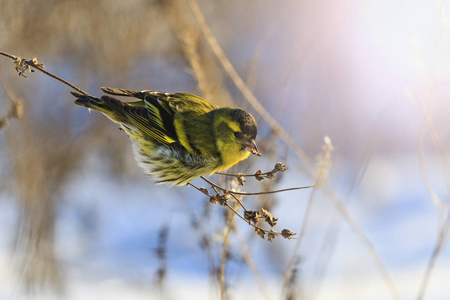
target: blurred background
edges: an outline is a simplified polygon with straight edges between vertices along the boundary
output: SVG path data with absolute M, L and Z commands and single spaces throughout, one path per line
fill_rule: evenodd
M 278 160 L 286 163 L 289 170 L 271 181 L 248 178 L 243 191 L 262 191 L 317 184 L 317 188 L 242 199 L 248 209 L 268 208 L 279 221 L 274 230 L 291 229 L 300 239 L 275 238 L 271 243 L 258 237 L 249 225 L 189 187 L 168 188 L 156 185 L 136 166 L 127 136 L 101 114 L 74 105 L 68 87 L 39 72 L 19 77 L 12 60 L 0 56 L 0 299 L 247 299 L 252 296 L 267 299 L 450 299 L 450 251 L 448 247 L 450 168 L 450 36 L 449 1 L 389 1 L 381 0 L 307 1 L 105 0 L 57 0 L 26 1 L 0 0 L 0 50 L 29 60 L 35 55 L 45 68 L 95 96 L 101 96 L 100 86 L 142 90 L 187 91 L 202 95 L 218 106 L 239 106 L 252 112 L 259 124 L 258 144 L 263 157 L 252 157 L 234 167 L 230 172 L 270 171 Z M 211 177 L 225 186 L 224 178 Z M 269 112 L 268 117 L 255 101 Z M 207 187 L 201 180 L 193 183 Z

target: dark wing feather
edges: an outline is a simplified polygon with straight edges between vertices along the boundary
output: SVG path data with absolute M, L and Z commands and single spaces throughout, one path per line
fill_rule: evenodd
M 146 102 L 144 106 L 133 106 L 118 100 L 112 97 L 106 95 L 101 97 L 102 102 L 113 111 L 121 114 L 132 124 L 138 128 L 143 132 L 158 142 L 165 145 L 169 145 L 175 142 L 179 142 L 177 135 L 173 126 L 173 116 L 164 111 L 166 110 L 160 111 L 157 106 L 153 106 L 150 102 Z
M 129 97 L 133 97 L 144 100 L 154 99 L 160 103 L 161 107 L 168 111 L 170 110 L 174 112 L 186 113 L 203 114 L 217 108 L 217 107 L 201 97 L 187 92 L 171 93 L 158 92 L 149 90 L 139 91 L 111 88 L 106 88 L 102 87 L 101 89 L 106 93 L 113 95 L 116 95 Z M 141 101 L 136 102 L 131 102 L 130 105 L 141 103 Z

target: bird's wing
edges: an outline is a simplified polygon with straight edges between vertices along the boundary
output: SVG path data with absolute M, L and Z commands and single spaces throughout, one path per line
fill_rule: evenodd
M 136 105 L 130 105 L 108 96 L 102 96 L 101 99 L 109 108 L 116 112 L 118 112 L 122 115 L 132 124 L 138 128 L 143 132 L 158 142 L 164 145 L 169 145 L 173 143 L 179 143 L 178 137 L 174 127 L 173 113 L 169 113 L 156 102 L 153 103 L 148 101 L 144 101 L 144 106 Z
M 210 131 L 210 117 L 207 113 L 217 108 L 217 107 L 206 100 L 193 94 L 187 92 L 175 93 L 166 93 L 147 90 L 143 91 L 135 91 L 122 89 L 108 88 L 101 88 L 106 93 L 119 96 L 134 97 L 142 100 L 131 102 L 127 102 L 128 107 L 146 107 L 150 121 L 150 126 L 160 142 L 162 138 L 169 137 L 186 149 L 189 153 L 193 154 L 201 152 L 203 155 L 214 153 L 215 149 L 215 143 L 211 146 L 206 143 L 199 144 L 195 141 L 202 140 L 200 136 L 210 137 L 214 135 Z M 133 117 L 133 124 L 144 130 L 138 126 L 143 126 L 144 122 L 141 117 Z M 194 127 L 203 129 L 197 133 L 193 133 Z
M 143 100 L 134 102 L 127 103 L 132 106 L 138 105 L 143 105 L 144 100 L 150 103 L 158 102 L 161 107 L 165 109 L 169 113 L 173 112 L 188 113 L 198 115 L 206 113 L 217 108 L 217 107 L 201 97 L 187 92 L 170 93 L 158 92 L 149 90 L 139 91 L 111 88 L 101 88 L 105 93 L 122 96 L 133 97 Z

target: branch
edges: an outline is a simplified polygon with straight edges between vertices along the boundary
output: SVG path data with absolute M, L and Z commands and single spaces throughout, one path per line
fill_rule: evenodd
M 15 62 L 15 69 L 19 72 L 19 76 L 28 77 L 24 73 L 27 71 L 34 72 L 34 70 L 38 70 L 43 73 L 59 81 L 73 89 L 83 94 L 83 95 L 90 96 L 88 93 L 79 88 L 65 80 L 45 70 L 44 71 L 44 66 L 41 62 L 40 64 L 35 56 L 32 60 L 27 60 L 11 54 L 5 53 L 7 52 L 0 51 L 0 55 L 13 59 Z
M 289 191 L 317 187 L 315 186 L 308 186 L 300 187 L 288 188 L 279 190 L 262 192 L 254 192 L 250 193 L 244 192 L 231 191 L 218 185 L 207 179 L 203 176 L 200 176 L 203 180 L 212 185 L 212 186 L 230 194 L 241 195 L 245 196 L 256 195 L 260 195 L 271 194 Z
M 263 239 L 267 235 L 269 241 L 273 240 L 277 236 L 281 236 L 290 240 L 296 234 L 289 229 L 283 229 L 280 233 L 272 229 L 267 230 L 257 225 L 262 219 L 272 227 L 277 223 L 278 219 L 274 218 L 271 213 L 263 208 L 262 207 L 261 212 L 248 210 L 244 208 L 241 202 L 234 196 L 233 197 L 237 200 L 239 204 L 244 210 L 244 217 L 232 206 L 227 202 L 228 195 L 232 195 L 236 192 L 231 191 L 219 186 L 203 177 L 200 177 L 204 180 L 211 185 L 214 190 L 216 191 L 216 195 L 210 195 L 208 189 L 204 188 L 200 188 L 196 186 L 189 182 L 186 186 L 191 186 L 204 194 L 210 198 L 210 203 L 216 204 L 217 203 L 229 209 L 236 215 L 247 223 L 255 228 L 255 232 Z M 221 190 L 223 193 L 221 196 L 218 192 L 217 189 Z

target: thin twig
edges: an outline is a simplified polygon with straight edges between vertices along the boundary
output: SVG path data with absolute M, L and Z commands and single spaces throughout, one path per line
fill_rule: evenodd
M 246 241 L 242 235 L 240 231 L 238 226 L 235 226 L 233 229 L 240 244 L 240 249 L 242 250 L 242 254 L 245 261 L 247 265 L 251 271 L 256 282 L 263 295 L 267 300 L 271 299 L 267 290 L 267 286 L 260 274 L 260 273 L 253 259 Z
M 225 269 L 226 261 L 227 245 L 229 244 L 230 236 L 233 225 L 229 223 L 225 229 L 224 240 L 222 250 L 222 257 L 220 275 L 220 284 L 221 296 L 221 300 L 225 300 L 225 290 L 226 292 L 225 285 Z
M 445 224 L 442 227 L 436 244 L 432 254 L 427 265 L 422 281 L 420 285 L 419 292 L 416 299 L 421 300 L 424 298 L 426 290 L 436 263 L 441 252 L 444 247 L 444 242 L 447 236 L 450 229 L 450 217 L 447 217 Z
M 298 239 L 288 263 L 285 271 L 283 275 L 283 282 L 281 292 L 280 299 L 284 299 L 284 295 L 287 288 L 295 266 L 295 261 L 298 259 L 301 243 L 303 239 Z M 325 179 L 325 175 L 327 174 L 331 159 L 331 155 L 333 148 L 330 140 L 326 138 L 325 147 L 325 152 L 323 156 L 321 168 L 320 168 L 315 184 L 318 188 L 322 184 Z M 309 219 L 312 209 L 313 201 L 315 197 L 317 189 L 313 189 L 310 195 L 308 202 L 307 207 L 304 213 L 303 221 L 301 226 L 300 235 L 302 237 L 304 236 L 308 227 L 308 223 Z
M 225 192 L 225 191 L 231 194 L 247 196 L 260 195 L 271 194 L 289 191 L 317 187 L 315 186 L 309 186 L 299 187 L 289 188 L 278 190 L 262 192 L 254 192 L 250 193 L 246 192 L 241 192 L 231 191 L 226 189 L 222 187 L 205 178 L 204 176 L 200 176 L 201 178 L 214 187 L 219 189 Z
M 233 193 L 235 192 L 229 194 L 238 202 L 238 203 L 244 210 L 245 211 L 247 210 L 243 204 L 242 201 L 240 201 L 238 197 Z
M 199 188 L 190 182 L 189 182 L 185 185 L 187 186 L 191 186 L 193 187 L 207 196 L 209 197 L 212 195 L 209 195 L 208 191 L 205 189 Z
M 7 52 L 0 51 L 0 54 L 4 56 L 8 57 L 14 60 L 18 60 L 19 58 L 11 54 L 5 53 Z
M 425 129 L 428 129 L 430 138 L 441 162 L 441 167 L 442 165 L 447 190 L 450 191 L 450 171 L 448 167 L 448 162 L 441 143 L 441 139 L 433 123 L 431 115 L 433 106 L 431 104 L 425 112 L 424 108 L 420 107 L 419 103 L 412 91 L 408 89 L 407 94 L 408 98 L 412 101 L 423 115 L 423 122 L 420 135 L 419 148 L 419 157 L 422 176 L 431 199 L 438 208 L 440 213 L 440 223 L 437 241 L 424 273 L 416 299 L 420 300 L 424 298 L 432 274 L 434 270 L 435 264 L 443 248 L 446 236 L 449 230 L 450 222 L 450 212 L 448 211 L 446 203 L 436 194 L 426 173 L 425 168 L 425 160 L 423 151 L 423 147 L 425 134 Z
M 254 228 L 262 231 L 267 234 L 270 232 L 275 235 L 284 237 L 282 233 L 270 231 L 263 228 L 255 224 L 254 224 L 248 220 L 243 216 L 234 208 L 226 202 L 223 205 L 233 211 L 234 215 L 235 214 L 244 221 Z M 209 193 L 207 189 L 203 188 L 200 188 L 189 182 L 188 184 L 187 182 L 187 186 L 191 186 L 193 187 L 204 194 L 209 197 L 212 197 Z M 227 191 L 227 190 L 213 183 L 206 179 L 206 178 L 202 177 L 206 182 L 210 183 L 215 187 L 223 191 Z M 296 239 L 291 237 L 291 236 L 296 234 L 292 234 L 289 238 L 290 239 Z M 232 191 L 228 191 L 229 194 Z M 245 208 L 243 210 L 247 211 Z
M 5 53 L 7 52 L 0 51 L 0 55 L 11 58 L 11 59 L 15 60 L 16 63 L 23 63 L 55 79 L 59 81 L 77 91 L 87 96 L 91 96 L 88 93 L 79 88 L 65 80 L 47 71 L 41 66 L 33 62 L 33 60 L 26 60 L 11 54 Z
M 240 176 L 249 177 L 264 176 L 269 174 L 272 172 L 268 171 L 270 172 L 266 172 L 258 174 L 243 174 Z M 235 177 L 239 174 L 234 174 L 218 172 L 213 173 L 216 174 L 226 176 Z
M 374 246 L 367 236 L 364 233 L 350 214 L 345 206 L 342 201 L 332 189 L 327 185 L 325 188 L 328 194 L 331 195 L 331 199 L 338 210 L 347 222 L 353 232 L 366 248 L 374 261 L 375 265 L 380 273 L 386 285 L 392 296 L 396 299 L 403 299 L 399 292 L 395 284 L 385 266 L 381 258 L 376 251 Z
M 428 129 L 431 140 L 441 162 L 441 165 L 444 171 L 444 177 L 446 184 L 447 192 L 450 193 L 450 170 L 448 166 L 449 162 L 443 150 L 441 139 L 433 123 L 431 115 L 432 113 L 433 107 L 431 104 L 426 112 L 419 105 L 418 101 L 410 90 L 407 90 L 408 98 L 416 105 L 418 109 L 423 115 L 423 122 L 420 137 L 420 142 L 419 153 L 421 165 L 422 174 L 428 191 L 430 195 L 431 199 L 437 207 L 439 207 L 441 211 L 446 209 L 446 205 L 444 201 L 441 200 L 433 190 L 431 185 L 425 172 L 424 162 L 423 147 L 424 133 L 425 135 L 425 128 Z
M 238 195 L 248 195 L 246 196 L 255 195 L 261 195 L 278 193 L 283 192 L 295 190 L 297 190 L 309 188 L 314 188 L 317 186 L 306 186 L 304 187 L 298 187 L 282 189 L 278 190 L 262 192 L 256 192 L 252 193 L 240 192 L 229 191 L 229 193 L 232 193 Z
M 282 10 L 279 10 L 276 15 L 273 15 L 270 19 L 270 23 L 264 35 L 256 47 L 250 60 L 248 68 L 246 82 L 246 86 L 251 90 L 253 90 L 256 84 L 256 75 L 259 74 L 258 69 L 259 62 L 260 62 L 264 52 L 277 28 L 280 23 L 280 19 L 283 15 Z

